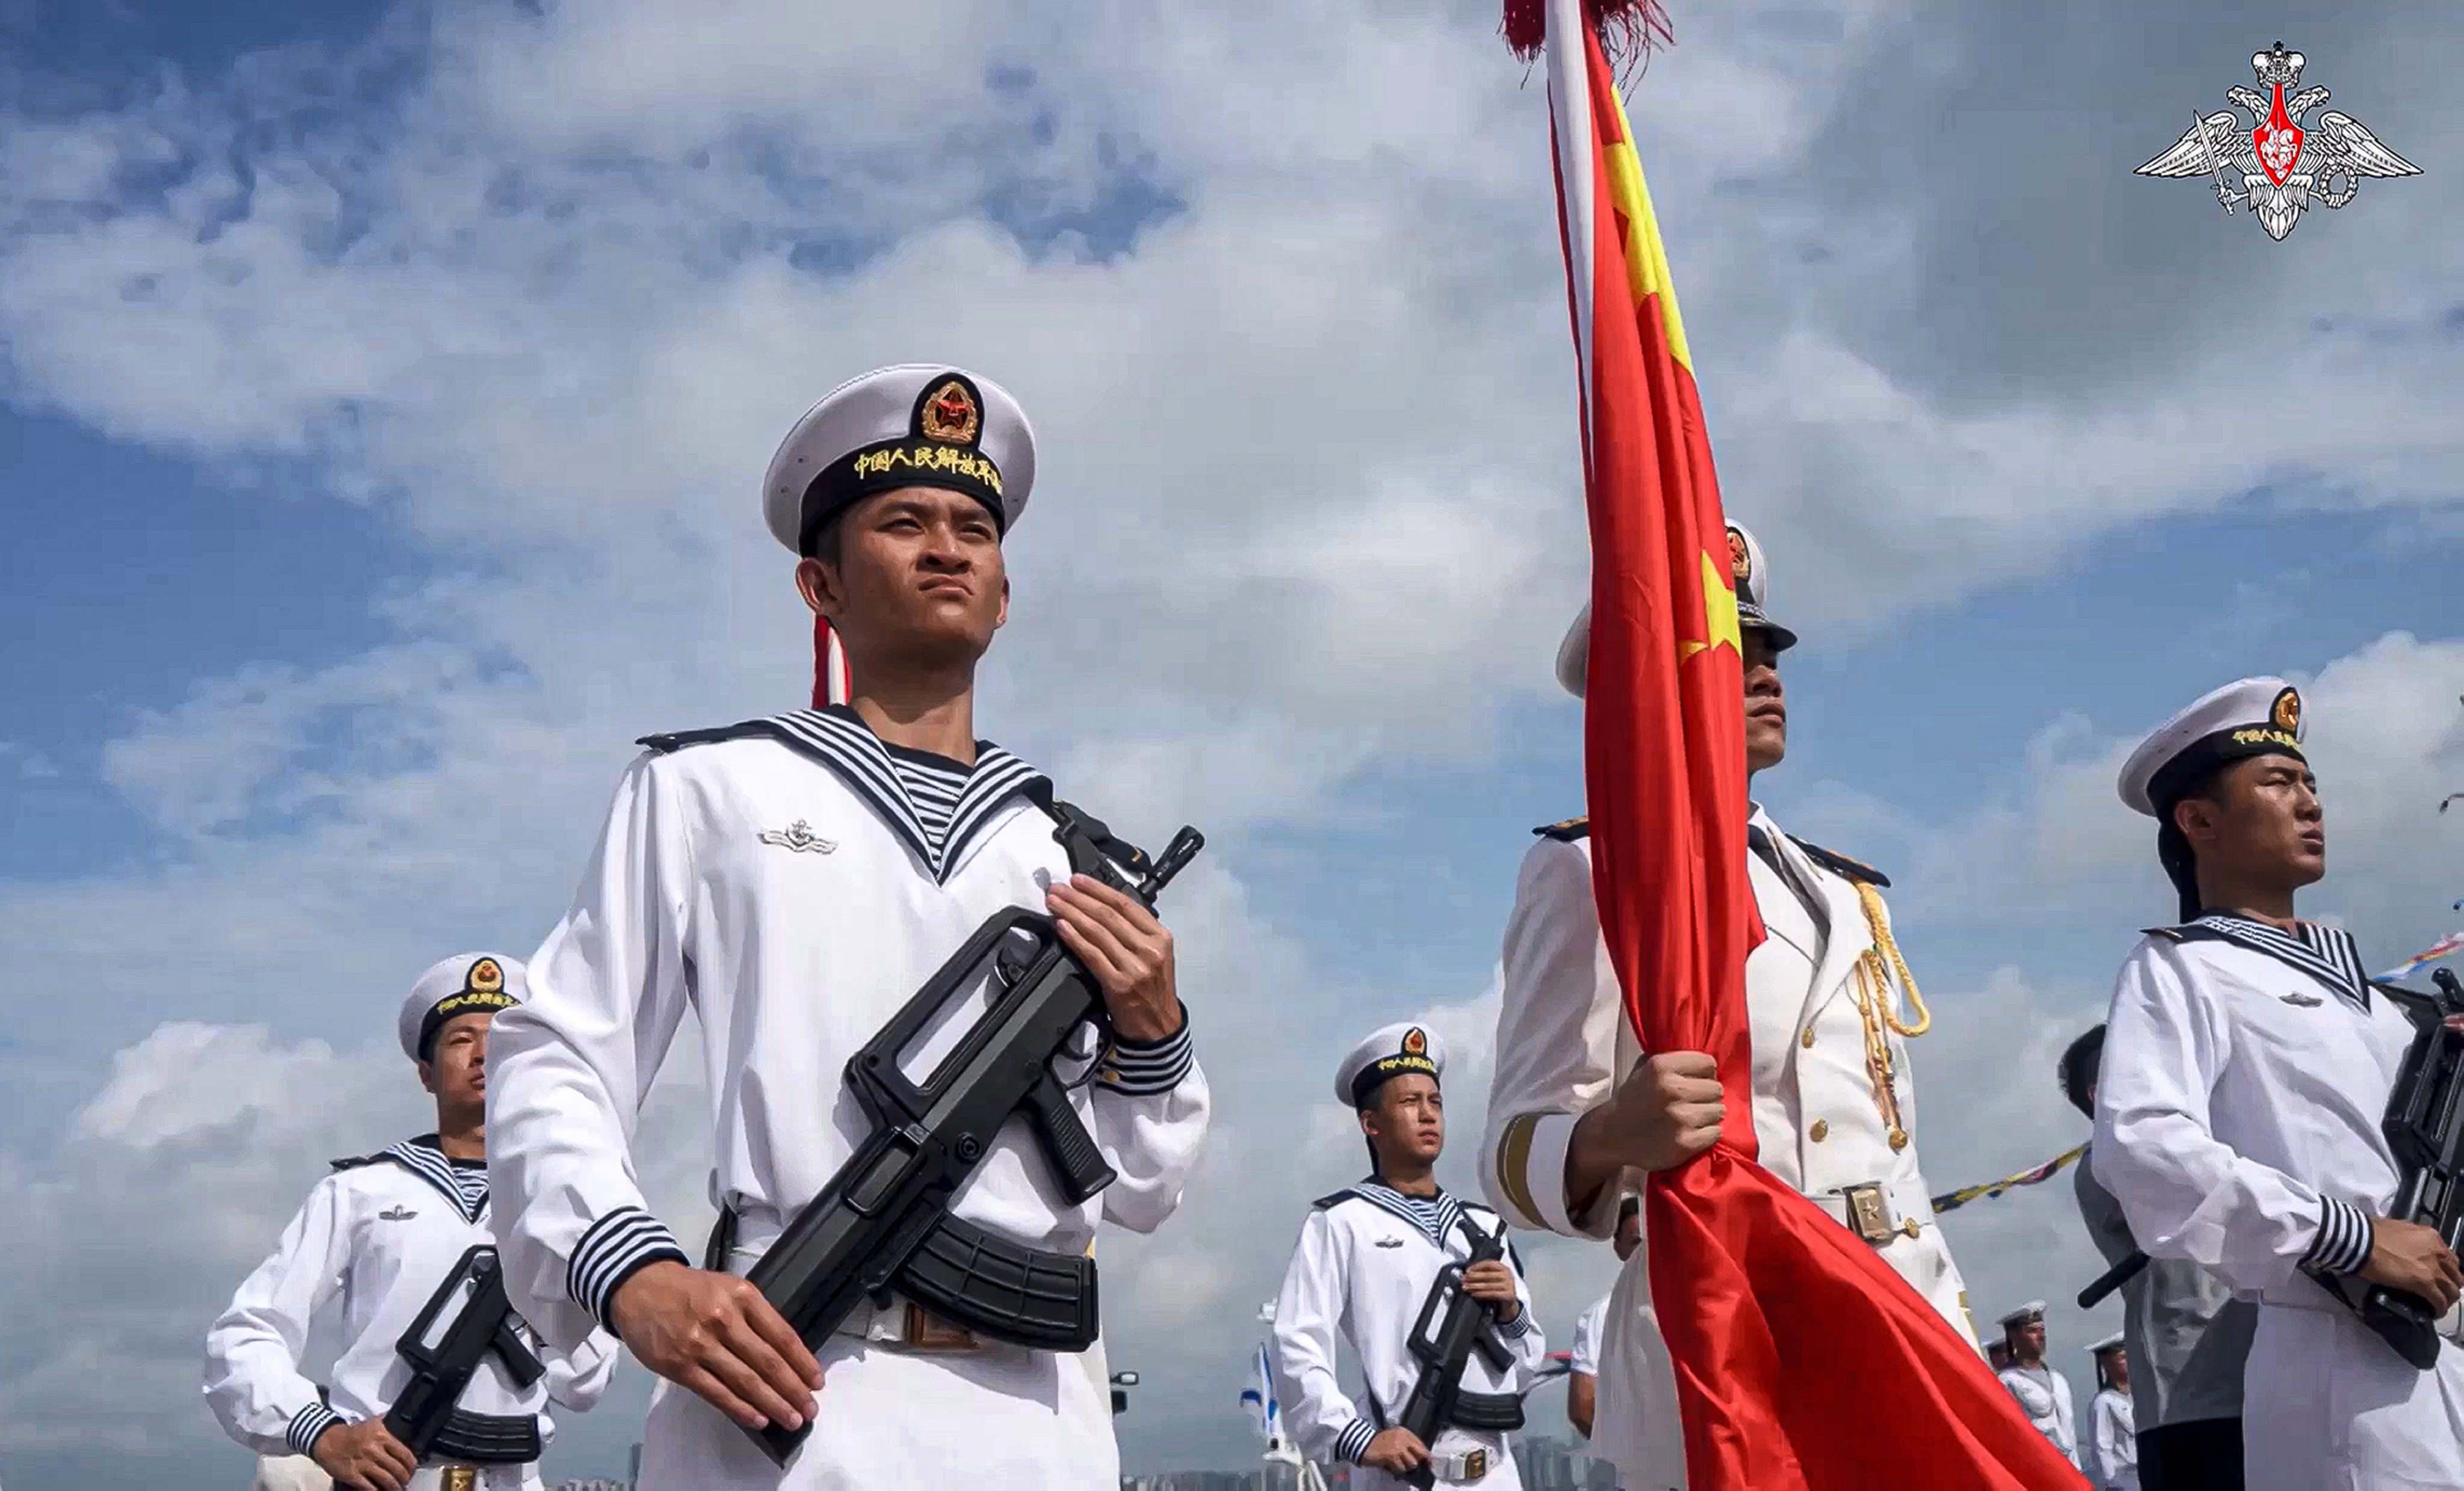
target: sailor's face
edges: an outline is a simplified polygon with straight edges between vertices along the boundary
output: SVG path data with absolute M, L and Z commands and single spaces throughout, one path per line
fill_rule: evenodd
M 1414 1073 L 1391 1079 L 1380 1087 L 1372 1114 L 1375 1133 L 1387 1154 L 1424 1163 L 1433 1162 L 1442 1150 L 1444 1136 L 1443 1102 L 1438 1082 L 1424 1075 Z
M 429 1061 L 422 1064 L 424 1085 L 439 1099 L 440 1106 L 458 1109 L 475 1108 L 484 1104 L 486 1052 L 492 1013 L 482 1013 L 455 1016 L 437 1030 Z
M 940 650 L 944 646 L 963 648 L 979 656 L 1005 617 L 1008 590 L 999 532 L 990 510 L 970 496 L 938 488 L 913 486 L 878 494 L 854 504 L 839 522 L 838 562 L 831 569 L 825 613 L 847 634 Z
M 2009 1342 L 2014 1356 L 2024 1360 L 2041 1359 L 2046 1346 L 2046 1330 L 2042 1319 L 2037 1319 L 2009 1328 Z
M 1743 667 L 1745 727 L 1749 771 L 1757 772 L 1778 764 L 1785 756 L 1787 722 L 1784 689 L 1778 674 L 1778 657 L 1767 632 L 1758 627 L 1749 627 L 1741 633 Z
M 2214 815 L 2214 855 L 2223 862 L 2275 873 L 2281 883 L 2297 886 L 2317 882 L 2324 874 L 2323 812 L 2317 795 L 2315 778 L 2305 764 L 2282 755 L 2264 755 L 2231 764 L 2220 775 L 2213 793 L 2224 811 Z

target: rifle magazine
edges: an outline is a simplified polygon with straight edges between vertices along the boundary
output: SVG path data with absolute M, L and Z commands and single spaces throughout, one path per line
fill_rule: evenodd
M 1099 1329 L 1095 1265 L 1089 1257 L 1044 1252 L 1001 1238 L 953 1216 L 944 1215 L 900 1270 L 896 1282 L 900 1292 L 941 1318 L 1000 1341 L 1035 1349 L 1080 1352 L 1093 1344 Z

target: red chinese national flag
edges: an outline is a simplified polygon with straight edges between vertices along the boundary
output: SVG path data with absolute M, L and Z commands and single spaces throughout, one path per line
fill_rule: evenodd
M 1643 176 L 1595 28 L 1617 0 L 1548 0 L 1545 17 L 1561 217 L 1578 353 L 1594 572 L 1585 747 L 1595 893 L 1604 937 L 1644 1051 L 1708 1051 L 1717 1060 L 1727 1106 L 1723 1140 L 1699 1160 L 1653 1179 L 1644 1201 L 1650 1294 L 1675 1367 L 1689 1491 L 2078 1488 L 2080 1476 L 2027 1422 L 1975 1350 L 1860 1239 L 1757 1165 L 1743 963 L 1762 934 L 1745 868 L 1747 792 L 1738 615 L 1717 484 L 1687 345 Z M 1537 17 L 1527 0 L 1508 18 L 1527 27 Z

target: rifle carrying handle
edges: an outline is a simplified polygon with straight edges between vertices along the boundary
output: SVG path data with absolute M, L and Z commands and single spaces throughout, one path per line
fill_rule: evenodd
M 1061 1084 L 1047 1071 L 1028 1093 L 1025 1106 L 1034 1129 L 1060 1180 L 1063 1192 L 1071 1205 L 1083 1203 L 1115 1180 L 1116 1172 L 1104 1159 L 1092 1136 L 1076 1113 Z

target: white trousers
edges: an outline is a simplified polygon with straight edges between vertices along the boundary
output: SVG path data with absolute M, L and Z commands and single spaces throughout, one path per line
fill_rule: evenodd
M 2453 1491 L 2464 1484 L 2464 1350 L 2445 1342 L 2434 1369 L 2421 1372 L 2404 1362 L 2353 1314 L 2321 1293 L 2319 1306 L 2263 1302 L 2246 1369 L 2243 1424 L 2246 1491 Z M 2287 1290 L 2316 1289 L 2308 1280 L 2295 1280 Z
M 1000 1487 L 1003 1491 L 1117 1491 L 1120 1476 L 1108 1389 L 1098 1387 L 1084 1357 L 996 1346 L 969 1353 L 912 1354 L 841 1336 L 819 1354 L 825 1376 L 813 1430 L 782 1471 L 737 1426 L 691 1391 L 663 1381 L 656 1387 L 644 1432 L 640 1491 L 891 1491 L 895 1488 Z

